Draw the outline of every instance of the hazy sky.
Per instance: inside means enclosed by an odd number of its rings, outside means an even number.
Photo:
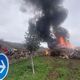
[[[27,31],[28,23],[29,18],[32,17],[32,13],[29,12],[31,11],[27,11],[27,13],[24,13],[20,11],[20,5],[19,1],[21,0],[0,0],[0,38],[8,41],[17,42],[23,42],[24,40],[25,31]],[[63,22],[62,26],[68,29],[70,34],[71,38],[70,37],[71,42],[77,45],[80,45],[80,0],[64,0],[64,7],[68,9],[68,16],[64,23]]]

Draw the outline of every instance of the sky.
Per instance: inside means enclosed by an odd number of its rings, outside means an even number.
[[[28,28],[28,23],[29,19],[33,17],[33,13],[31,11],[23,12],[21,10],[21,5],[20,0],[0,0],[0,39],[7,40],[5,41],[18,42],[20,43],[24,42],[25,38],[24,40],[25,31],[26,32]],[[80,1],[80,0],[64,0],[64,4],[63,4],[66,9],[67,7],[68,12],[68,16],[64,23],[63,22],[62,27],[64,27],[69,31],[70,35],[70,39],[71,43],[74,43],[72,44],[80,46],[80,3],[79,5]],[[31,7],[26,7],[29,8]]]

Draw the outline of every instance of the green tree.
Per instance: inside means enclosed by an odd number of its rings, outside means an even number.
[[[40,41],[38,37],[36,27],[32,20],[29,22],[29,24],[28,33],[27,31],[25,37],[26,41],[25,48],[26,46],[27,50],[29,50],[31,54],[34,50],[35,51],[39,48],[40,44]]]
[[[36,27],[32,20],[29,22],[29,25],[28,32],[26,32],[25,39],[26,39],[26,43],[25,46],[28,51],[29,51],[31,59],[32,66],[33,74],[35,73],[34,69],[33,56],[34,52],[38,49],[40,45],[40,41],[38,37]]]

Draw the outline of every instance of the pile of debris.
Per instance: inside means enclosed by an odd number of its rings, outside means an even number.
[[[72,58],[76,59],[80,59],[80,49],[78,48],[73,48],[67,47],[58,46],[54,47],[54,48],[50,50],[51,56],[59,56],[63,58],[70,59],[74,59]]]

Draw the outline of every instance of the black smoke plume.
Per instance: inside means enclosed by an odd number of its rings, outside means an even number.
[[[38,36],[48,43],[48,45],[51,49],[52,48],[57,44],[56,39],[52,38],[50,34],[51,33],[50,30],[51,25],[52,26],[54,33],[55,36],[57,34],[61,36],[64,35],[66,39],[67,37],[68,39],[68,33],[64,28],[60,27],[58,26],[60,26],[63,21],[64,23],[65,18],[66,20],[67,15],[67,11],[64,7],[63,9],[63,5],[62,7],[63,0],[24,0],[26,4],[30,3],[34,6],[35,6],[42,12],[42,16],[38,18],[37,22],[36,20],[36,24],[38,35]]]

